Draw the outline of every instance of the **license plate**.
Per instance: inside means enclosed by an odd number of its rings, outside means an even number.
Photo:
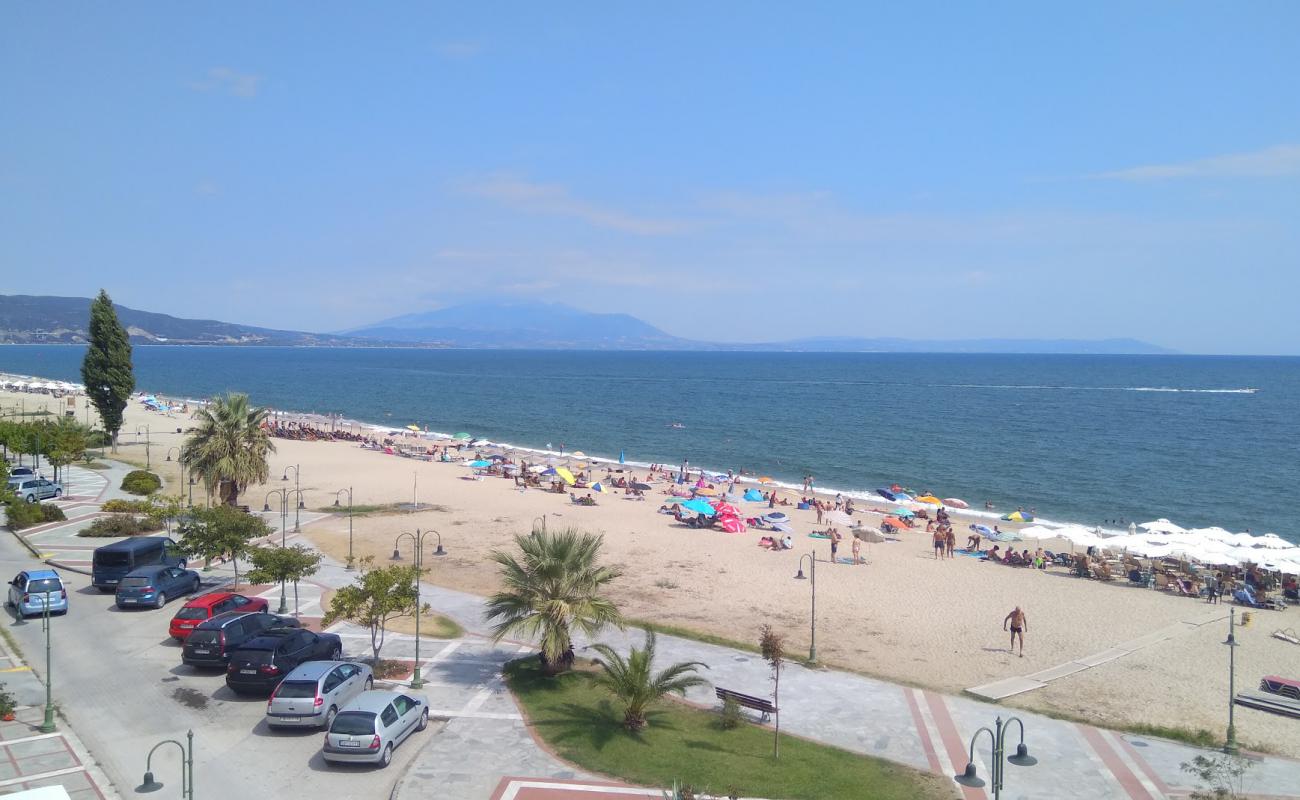
[[[339,742],[340,746],[345,747],[360,747],[361,743],[356,741],[344,740]]]
[[[137,602],[137,598],[123,598],[123,602],[129,603],[133,603]]]
[[[192,651],[196,654],[201,655],[206,655],[210,654],[210,650],[206,649],[200,649],[196,648]]]
[[[240,674],[251,675],[255,675],[257,671],[254,669],[239,669]]]

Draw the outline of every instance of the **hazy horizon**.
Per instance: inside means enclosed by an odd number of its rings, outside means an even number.
[[[476,8],[397,4],[365,9],[333,3],[305,9],[251,6],[11,7],[0,30],[0,101],[13,110],[0,145],[0,256],[10,293],[91,297],[102,285],[124,306],[181,316],[292,330],[337,330],[483,298],[564,303],[587,311],[628,313],[680,338],[721,342],[771,342],[812,337],[951,339],[1137,339],[1192,354],[1300,354],[1300,324],[1290,305],[1300,286],[1300,88],[1300,51],[1293,47],[1300,6],[1283,3],[1136,7],[1115,2],[1072,8],[1019,3],[931,8],[824,3],[797,9],[749,4]]]

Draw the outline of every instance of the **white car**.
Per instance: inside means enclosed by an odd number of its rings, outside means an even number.
[[[44,478],[26,478],[16,481],[10,479],[9,486],[10,490],[19,498],[29,503],[34,503],[45,499],[62,497],[63,492],[61,484]]]
[[[325,761],[343,763],[374,763],[384,767],[391,763],[393,750],[415,732],[425,730],[429,717],[428,701],[423,695],[377,690],[362,693],[337,714],[326,734],[322,755]]]

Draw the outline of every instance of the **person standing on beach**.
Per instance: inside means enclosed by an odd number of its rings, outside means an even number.
[[[942,528],[940,527],[935,529],[932,537],[934,550],[934,558],[937,560],[943,557],[946,547],[947,537]]]
[[[945,538],[947,557],[951,559],[955,558],[956,540],[955,532],[951,526],[944,524],[945,534]]]
[[[840,540],[841,542],[842,537],[837,528],[831,528],[830,533],[831,563],[837,563],[837,553]]]
[[[817,524],[822,524],[824,519],[824,514],[823,505],[821,501],[817,499],[814,499],[814,505],[816,512],[817,520]]]
[[[853,564],[857,565],[862,563],[860,552],[861,546],[861,541],[855,533],[852,543],[852,556]]]
[[[1015,646],[1017,635],[1020,639],[1020,657],[1023,659],[1024,635],[1027,630],[1027,616],[1017,605],[1004,619],[1004,632],[1010,623],[1011,643],[1010,652],[1015,652]]]

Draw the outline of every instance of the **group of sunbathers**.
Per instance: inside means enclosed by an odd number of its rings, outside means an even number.
[[[1019,552],[1009,547],[1005,552],[1001,551],[1000,545],[995,544],[988,552],[986,560],[1010,566],[1027,567],[1032,567],[1040,569],[1045,569],[1051,555],[1040,547],[1032,554],[1026,548]]]

